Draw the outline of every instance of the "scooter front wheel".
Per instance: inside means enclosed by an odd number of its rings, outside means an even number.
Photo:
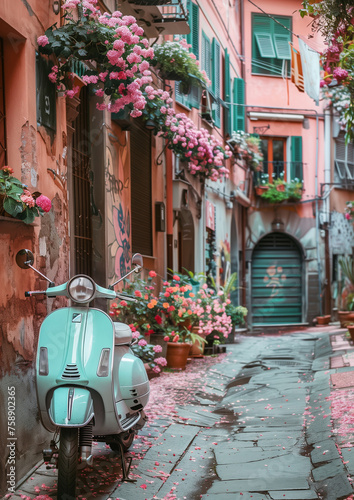
[[[61,428],[60,435],[60,443],[58,459],[58,487],[57,500],[75,500],[76,481],[78,460],[78,428]]]

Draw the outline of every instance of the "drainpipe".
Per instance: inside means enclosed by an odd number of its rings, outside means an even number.
[[[316,225],[316,246],[317,256],[318,278],[318,285],[319,307],[319,314],[321,317],[323,313],[322,296],[322,283],[321,262],[319,242],[320,235],[319,220],[319,208],[318,204],[319,200],[318,195],[318,159],[319,137],[319,121],[318,114],[316,111],[316,149],[315,172],[315,203]]]
[[[329,196],[330,192],[331,172],[331,114],[329,109],[326,109],[324,114],[325,118],[324,125],[324,142],[325,146],[324,157],[324,173],[325,191],[322,197],[323,201],[323,209],[325,217],[324,223],[325,222],[329,223],[330,205],[330,201]],[[330,256],[329,239],[329,229],[327,225],[325,228],[325,265],[326,275],[325,310],[325,314],[330,314],[332,305],[331,288],[330,284],[331,280]]]

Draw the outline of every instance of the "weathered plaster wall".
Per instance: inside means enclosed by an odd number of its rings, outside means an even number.
[[[66,178],[66,163],[63,154],[66,138],[65,104],[62,99],[57,99],[57,124],[55,137],[49,135],[43,127],[37,127],[36,103],[36,67],[35,62],[36,40],[46,28],[57,20],[48,4],[39,0],[32,1],[31,5],[23,0],[2,0],[0,12],[0,34],[4,43],[4,69],[7,141],[7,164],[14,169],[14,175],[27,185],[31,192],[40,191],[52,200],[52,210],[29,226],[19,221],[0,217],[0,251],[1,261],[0,276],[2,284],[0,291],[0,410],[3,417],[0,421],[0,470],[5,472],[8,453],[6,442],[8,436],[7,421],[7,387],[16,387],[16,478],[17,482],[41,457],[41,450],[49,443],[49,437],[40,424],[36,401],[34,369],[36,346],[40,324],[47,313],[61,304],[60,300],[52,299],[24,298],[25,290],[44,290],[48,284],[32,271],[19,269],[15,263],[15,256],[18,250],[25,248],[32,250],[35,256],[34,266],[56,283],[67,281],[68,275],[68,263],[69,259]],[[0,494],[4,494],[7,488],[6,474],[0,474]]]

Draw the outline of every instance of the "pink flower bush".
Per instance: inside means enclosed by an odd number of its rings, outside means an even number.
[[[143,37],[144,31],[137,23],[133,16],[122,16],[121,12],[115,11],[112,15],[107,13],[102,14],[96,6],[97,0],[67,0],[62,7],[66,12],[66,22],[62,27],[51,26],[44,35],[40,36],[37,40],[40,52],[48,55],[55,54],[58,59],[58,64],[49,75],[49,79],[55,84],[58,91],[64,92],[67,97],[74,97],[79,91],[79,87],[73,87],[72,70],[72,63],[90,61],[96,63],[98,70],[87,69],[82,77],[84,83],[92,86],[97,96],[103,99],[97,104],[97,108],[101,110],[107,109],[115,113],[126,108],[134,118],[141,115],[146,103],[143,93],[143,88],[151,82],[150,61],[155,53],[149,46],[149,41]],[[78,9],[80,22],[76,21],[71,11]]]
[[[205,129],[198,129],[192,120],[184,113],[177,113],[172,107],[172,99],[169,93],[160,89],[154,89],[151,85],[147,85],[144,90],[146,104],[143,114],[144,120],[152,120],[155,125],[155,133],[162,135],[168,142],[168,147],[183,161],[188,162],[188,169],[191,174],[200,178],[208,179],[215,181],[223,177],[228,177],[229,173],[228,169],[224,165],[224,160],[229,158],[232,154],[228,145],[224,148],[222,142]]]

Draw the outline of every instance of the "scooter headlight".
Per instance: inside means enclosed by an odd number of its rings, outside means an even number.
[[[82,275],[77,275],[70,280],[68,284],[68,292],[70,297],[74,302],[81,303],[86,303],[90,302],[93,298],[95,294],[96,289],[95,284],[88,276]]]

